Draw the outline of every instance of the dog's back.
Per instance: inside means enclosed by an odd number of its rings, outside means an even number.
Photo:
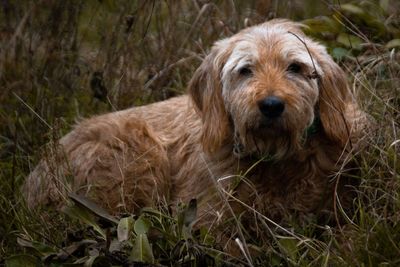
[[[149,105],[97,116],[78,123],[71,132],[64,136],[56,146],[50,147],[46,150],[46,155],[28,177],[23,188],[29,206],[33,207],[38,204],[61,204],[65,201],[66,193],[70,191],[76,191],[84,194],[101,203],[101,205],[115,212],[122,210],[132,212],[135,208],[152,205],[159,198],[169,198],[170,189],[174,182],[171,178],[171,174],[176,166],[172,166],[175,159],[170,150],[177,145],[182,149],[181,139],[185,136],[195,136],[194,132],[199,131],[200,122],[198,117],[190,106],[187,95]],[[190,120],[189,124],[184,122]]]

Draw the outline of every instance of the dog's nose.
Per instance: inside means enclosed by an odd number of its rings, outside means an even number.
[[[285,106],[283,100],[278,97],[274,96],[270,96],[268,97],[263,99],[258,102],[258,105],[260,110],[262,114],[268,118],[276,118],[280,116],[284,110]]]

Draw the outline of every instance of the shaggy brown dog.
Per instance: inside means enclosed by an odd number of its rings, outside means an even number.
[[[239,214],[250,207],[271,218],[279,218],[286,213],[307,214],[331,209],[336,174],[341,170],[359,142],[361,129],[366,123],[364,114],[358,109],[343,72],[327,53],[324,47],[308,38],[301,32],[299,24],[283,20],[273,20],[263,24],[248,28],[229,38],[216,42],[209,54],[195,73],[189,85],[189,94],[158,103],[103,115],[85,120],[77,125],[74,130],[60,140],[60,148],[54,157],[61,159],[65,156],[68,160],[56,166],[51,162],[63,161],[54,159],[43,160],[28,177],[24,189],[28,204],[32,206],[38,203],[60,203],[67,192],[72,190],[86,195],[113,212],[125,211],[134,212],[145,206],[153,206],[161,200],[168,203],[187,202],[194,197],[198,200],[199,219],[207,223],[213,223],[220,218],[233,213]]]

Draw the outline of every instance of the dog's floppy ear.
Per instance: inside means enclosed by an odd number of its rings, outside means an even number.
[[[221,71],[228,55],[225,50],[221,52],[221,48],[214,46],[211,52],[204,60],[200,66],[196,71],[189,84],[188,90],[196,108],[201,117],[203,123],[202,128],[201,140],[204,150],[209,153],[215,152],[223,143],[227,138],[229,134],[229,122],[227,113],[224,104],[222,96]]]
[[[319,81],[320,90],[319,107],[321,121],[326,135],[332,140],[344,146],[349,140],[351,133],[351,121],[347,115],[347,108],[354,105],[354,98],[350,90],[347,82],[345,73],[343,71],[326,52],[325,52],[316,56],[318,63],[321,68],[323,73],[320,74]]]

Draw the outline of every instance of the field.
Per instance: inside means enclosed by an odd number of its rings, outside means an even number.
[[[1,0],[0,25],[0,266],[208,266],[400,266],[400,2],[395,0],[356,1],[242,0],[211,1],[197,0],[158,0],[144,1],[79,0],[61,1],[55,0],[21,1]],[[358,185],[351,212],[347,213],[337,206],[337,223],[333,225],[321,225],[311,218],[307,225],[294,222],[290,227],[273,225],[260,218],[260,223],[269,238],[262,239],[246,238],[241,259],[225,253],[215,244],[212,234],[191,229],[195,205],[188,203],[179,207],[177,214],[171,214],[166,207],[144,209],[140,215],[111,217],[84,199],[77,197],[71,201],[79,204],[68,208],[62,212],[53,209],[40,212],[28,210],[19,189],[26,177],[42,157],[49,157],[58,139],[71,129],[74,123],[82,118],[162,100],[184,93],[191,76],[215,41],[233,34],[241,29],[277,17],[288,18],[308,25],[306,33],[327,46],[329,52],[345,71],[352,88],[363,110],[368,113],[374,123],[374,131],[368,133],[369,145],[356,157],[358,168],[354,177]]]

